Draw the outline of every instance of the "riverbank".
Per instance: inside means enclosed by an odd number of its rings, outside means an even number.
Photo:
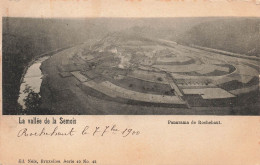
[[[70,48],[68,47],[64,47],[66,48],[61,48],[51,51],[50,51],[46,53],[44,53],[34,57],[28,64],[25,68],[24,67],[23,73],[21,77],[20,82],[21,84],[23,81],[24,75],[25,75],[29,67],[36,61],[40,58],[46,56],[51,56],[59,52],[60,51]]]
[[[43,62],[49,58],[53,55],[58,53],[59,52],[69,48],[70,47],[64,47],[66,48],[61,48],[51,51],[44,53],[33,58],[25,68],[23,72],[22,76],[20,80],[20,85],[19,96],[17,102],[21,105],[22,109],[23,109],[21,113],[30,113],[31,110],[26,107],[24,99],[26,99],[30,93],[31,92],[32,92],[36,94],[41,98],[40,92],[40,88],[41,88],[43,73],[42,75],[41,66],[42,62]],[[39,113],[41,111],[41,107],[38,107],[39,111],[38,109]],[[30,92],[27,91],[29,90]],[[36,98],[31,98],[34,99]]]

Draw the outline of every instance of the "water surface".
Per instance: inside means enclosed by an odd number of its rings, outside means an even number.
[[[28,95],[29,94],[23,91],[28,87],[34,91],[35,93],[39,93],[40,92],[41,82],[42,84],[42,79],[43,75],[40,69],[40,67],[43,61],[47,60],[49,57],[50,56],[46,56],[38,59],[31,65],[30,65],[25,74],[23,78],[23,80],[21,84],[20,89],[19,95],[18,102],[23,108],[24,109],[26,108],[24,100]]]

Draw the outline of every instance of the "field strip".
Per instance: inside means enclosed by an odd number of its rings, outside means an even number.
[[[133,91],[117,86],[116,85],[111,83],[112,82],[105,81],[98,84],[94,82],[90,81],[88,82],[84,82],[83,85],[87,86],[96,90],[102,93],[111,97],[117,97],[122,98],[139,101],[146,102],[160,103],[173,104],[186,104],[184,101],[179,99],[179,97],[175,96],[159,95],[144,93]]]
[[[151,82],[155,83],[168,84],[168,82],[166,78],[166,75],[162,73],[157,73],[148,71],[136,70],[132,72],[127,75],[129,77],[130,77],[138,79],[145,81]],[[162,81],[158,81],[157,78],[158,78],[160,77]]]
[[[247,93],[258,90],[259,88],[259,86],[258,85],[254,85],[254,86],[243,88],[238,89],[229,91],[231,93],[235,95],[238,95],[243,93]]]
[[[71,74],[81,82],[85,82],[89,80],[89,79],[80,73],[80,71],[74,71],[76,72],[71,72]]]
[[[183,89],[183,92],[186,94],[197,94],[201,95],[203,99],[215,99],[226,98],[230,98],[235,97],[234,95],[220,88],[203,88],[201,89]]]

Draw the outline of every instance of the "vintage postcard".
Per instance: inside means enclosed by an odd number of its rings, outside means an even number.
[[[1,5],[1,94],[0,137],[0,165],[68,164],[135,165],[211,165],[260,165],[260,85],[259,81],[260,55],[260,1],[220,0],[76,0],[3,0]]]

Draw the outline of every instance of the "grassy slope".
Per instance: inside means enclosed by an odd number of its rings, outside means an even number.
[[[224,50],[229,51],[235,53],[245,54],[253,56],[260,56],[260,19],[252,18],[248,18],[240,19],[232,18],[234,19],[228,18],[230,19],[223,19],[205,22],[197,25],[193,27],[185,33],[179,37],[178,42],[186,44],[193,44],[206,47]]]

